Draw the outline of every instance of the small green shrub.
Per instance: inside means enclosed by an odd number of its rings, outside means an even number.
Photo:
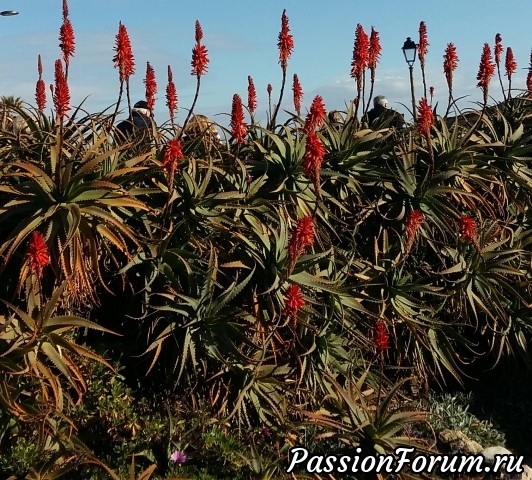
[[[504,446],[506,441],[504,433],[498,430],[494,424],[488,420],[480,420],[476,416],[469,412],[469,406],[473,401],[473,397],[471,393],[460,393],[431,394],[425,402],[429,415],[428,420],[433,429],[437,432],[447,429],[459,430],[472,440],[474,440],[481,444],[484,448],[491,446]]]

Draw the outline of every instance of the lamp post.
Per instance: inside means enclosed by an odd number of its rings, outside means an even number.
[[[414,121],[418,120],[417,119],[417,114],[416,110],[414,88],[413,69],[413,65],[416,59],[417,47],[414,41],[413,42],[409,36],[403,44],[402,50],[406,61],[409,67],[410,77],[410,82],[412,102],[412,109]]]

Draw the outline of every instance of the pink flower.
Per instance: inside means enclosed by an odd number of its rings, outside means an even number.
[[[171,454],[170,459],[173,462],[180,465],[185,463],[186,462],[188,457],[187,456],[183,451],[176,450]]]

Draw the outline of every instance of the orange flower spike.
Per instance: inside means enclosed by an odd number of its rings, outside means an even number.
[[[420,61],[420,64],[422,68],[425,66],[425,58],[428,51],[428,47],[429,45],[427,35],[427,30],[425,22],[421,20],[419,30],[418,56]]]
[[[126,27],[121,23],[119,23],[119,29],[117,35],[114,49],[116,54],[113,58],[114,66],[119,68],[119,76],[121,82],[128,80],[131,75],[135,73],[135,64],[129,37]]]
[[[28,258],[28,264],[31,271],[40,278],[42,277],[42,272],[45,267],[50,264],[50,258],[47,245],[43,235],[37,231],[33,231],[28,246],[28,250],[27,254]]]
[[[461,240],[470,240],[473,244],[478,252],[478,253],[482,253],[480,247],[478,243],[478,239],[476,230],[477,226],[475,221],[472,217],[467,215],[463,215],[459,220],[460,226]]]
[[[166,89],[166,104],[168,108],[171,121],[173,124],[175,115],[178,105],[178,100],[175,85],[173,81],[173,75],[172,70],[170,65],[168,65],[168,71],[167,69],[168,77],[168,81]]]
[[[293,95],[294,107],[296,111],[299,116],[301,115],[301,103],[303,95],[303,91],[297,74],[294,74],[293,79]]]
[[[458,62],[458,58],[455,45],[452,43],[448,43],[445,51],[443,68],[449,89],[452,91],[453,81],[453,73],[457,66]]]
[[[230,125],[231,129],[231,132],[236,143],[246,143],[245,137],[247,134],[247,130],[245,122],[243,107],[241,98],[237,93],[233,97],[232,109]]]
[[[501,55],[504,50],[503,46],[502,45],[502,38],[501,36],[498,32],[495,37],[494,56],[497,67],[500,63]]]
[[[506,76],[510,79],[515,72],[517,68],[517,64],[514,57],[513,52],[511,47],[506,48],[505,66],[506,72]]]
[[[257,100],[256,91],[253,80],[251,76],[248,76],[248,109],[251,115],[254,113],[257,107]]]
[[[415,239],[416,234],[419,229],[425,220],[423,213],[419,210],[414,210],[407,216],[405,231],[406,229],[407,241],[405,251],[406,255],[410,251]]]
[[[288,271],[289,276],[297,262],[297,261],[306,248],[312,246],[314,242],[314,232],[313,219],[309,216],[305,216],[300,219],[296,227],[296,230],[289,242],[288,249],[289,264]]]
[[[312,132],[308,134],[304,157],[304,170],[305,176],[313,182],[317,196],[320,196],[320,172],[325,153],[325,149],[319,137],[316,133]]]
[[[36,92],[35,97],[38,108],[41,112],[44,111],[46,104],[46,88],[45,83],[42,79],[42,66],[41,57],[39,53],[38,60],[38,69],[39,77],[36,86]]]
[[[147,63],[146,76],[144,81],[145,87],[145,96],[149,111],[153,111],[155,104],[155,95],[157,92],[157,85],[155,77],[155,73],[153,68],[148,61]]]
[[[285,305],[283,313],[286,317],[293,320],[297,319],[298,314],[300,310],[305,304],[299,285],[291,285],[286,289]]]
[[[368,62],[368,68],[370,68],[372,72],[372,76],[374,76],[374,72],[376,68],[379,61],[379,58],[381,55],[382,48],[380,44],[379,33],[372,26],[369,43]]]
[[[59,58],[55,63],[55,88],[53,89],[54,101],[54,105],[57,117],[61,119],[65,117],[70,109],[70,98],[69,87],[66,79],[61,60]]]
[[[288,61],[292,53],[294,46],[293,36],[290,33],[289,22],[288,18],[286,14],[286,10],[283,10],[281,21],[281,30],[278,37],[279,59],[281,66],[283,71],[286,71],[287,67]]]
[[[60,33],[59,37],[60,43],[59,45],[61,49],[62,53],[66,66],[70,65],[69,64],[69,57],[73,57],[75,52],[75,42],[74,31],[71,23],[69,19],[65,18],[60,28]]]
[[[379,354],[390,348],[389,341],[389,335],[386,328],[385,324],[382,320],[378,320],[375,326],[374,335],[374,345],[377,352]]]
[[[427,138],[430,137],[430,131],[432,126],[434,122],[434,117],[432,109],[427,101],[427,100],[424,96],[420,101],[418,109],[418,113],[417,124],[419,133]]]
[[[369,53],[370,41],[361,24],[357,24],[353,53],[353,57],[351,65],[351,77],[360,80],[362,77],[364,70],[368,67],[369,61]]]
[[[326,110],[321,96],[317,95],[314,99],[312,103],[308,114],[305,122],[304,129],[307,134],[313,133],[317,129],[321,128],[323,126],[324,120],[326,114]]]
[[[478,72],[477,77],[478,82],[477,87],[481,88],[483,92],[483,98],[484,104],[487,104],[489,83],[495,72],[495,67],[492,62],[491,49],[488,43],[485,43],[484,45]]]
[[[193,48],[192,55],[192,60],[191,62],[192,70],[191,74],[199,78],[207,73],[208,65],[209,61],[207,48],[200,42],[203,38],[203,34],[201,26],[198,20],[196,20],[195,27],[195,37],[196,43]]]

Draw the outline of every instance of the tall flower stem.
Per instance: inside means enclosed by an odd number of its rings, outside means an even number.
[[[201,76],[198,76],[197,79],[196,89],[194,98],[191,106],[189,110],[180,132],[177,138],[178,138],[179,141],[182,137],[184,133],[186,127],[191,117],[198,99],[199,95],[201,80]]]
[[[275,108],[272,116],[271,116],[269,128],[272,131],[275,127],[276,118],[282,101],[286,80],[286,69],[283,69],[282,83],[281,86],[279,98],[278,102],[275,106]]]

